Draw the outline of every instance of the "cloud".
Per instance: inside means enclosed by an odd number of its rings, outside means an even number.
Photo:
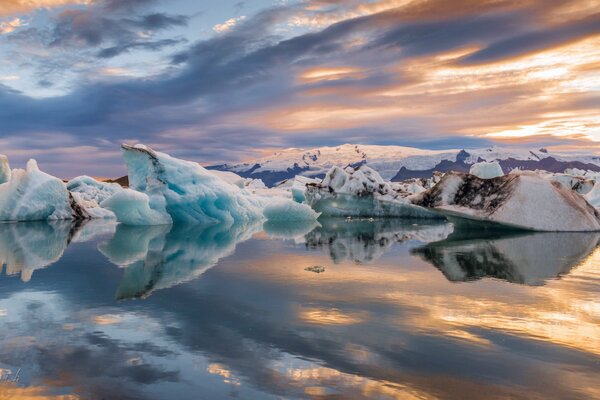
[[[21,18],[14,18],[14,19],[7,21],[0,22],[0,35],[11,33],[20,27],[27,25]]]
[[[357,17],[343,18],[322,28],[289,30],[289,22],[300,15],[324,15],[361,7],[357,2],[333,2],[283,6],[266,9],[250,17],[227,24],[217,34],[185,46],[185,37],[139,36],[139,31],[162,32],[187,24],[187,16],[148,12],[149,2],[135,1],[124,4],[107,2],[81,9],[61,11],[50,33],[50,49],[72,50],[96,58],[95,63],[135,51],[153,51],[177,48],[162,71],[150,74],[119,74],[116,80],[83,79],[77,82],[67,94],[39,100],[0,85],[0,118],[7,122],[0,127],[2,137],[58,133],[72,135],[75,145],[97,145],[99,138],[110,144],[132,138],[199,160],[236,158],[255,146],[332,144],[336,141],[372,143],[417,143],[439,147],[441,142],[456,144],[458,137],[466,137],[464,144],[501,140],[493,133],[511,131],[520,126],[540,127],[533,132],[544,136],[553,129],[560,129],[564,143],[587,129],[588,138],[597,139],[586,115],[585,95],[593,92],[600,54],[595,15],[582,19],[579,14],[556,21],[556,8],[533,1],[519,2],[505,1],[477,4],[465,0],[456,10],[443,17],[432,11],[435,5],[448,8],[438,1],[410,3],[378,2],[379,8],[362,9]],[[566,123],[558,124],[557,112],[570,113]],[[44,66],[64,60],[45,57]],[[9,36],[15,42],[25,30]]]
[[[222,33],[227,31],[233,28],[238,22],[242,21],[247,17],[243,16],[242,16],[235,18],[231,18],[226,21],[225,22],[220,24],[216,24],[213,28],[214,31],[218,33]]]
[[[37,9],[48,8],[54,8],[69,5],[86,5],[91,4],[94,0],[33,0],[35,1],[27,0],[2,0],[0,3],[0,16],[19,14],[25,14]]]

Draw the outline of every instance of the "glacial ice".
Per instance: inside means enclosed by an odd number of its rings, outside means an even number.
[[[498,161],[494,161],[490,162],[479,162],[472,165],[470,169],[470,174],[474,175],[482,179],[490,179],[502,176],[504,175],[503,171]]]
[[[403,191],[401,185],[384,181],[378,173],[369,167],[362,166],[355,169],[350,167],[344,169],[334,166],[328,172],[322,182],[306,184],[306,203],[325,216],[340,217],[403,217],[426,218],[441,218],[436,214],[419,206],[411,204],[409,198],[413,193]]]
[[[472,222],[506,226],[512,228],[542,231],[600,231],[600,213],[579,194],[559,183],[552,181],[532,172],[518,171],[505,176],[491,179],[481,179],[473,175],[461,173],[447,173],[435,187],[414,197],[413,202],[418,205],[431,208],[444,215],[453,222],[461,223]]]
[[[264,216],[270,221],[276,222],[287,221],[291,222],[298,221],[316,221],[320,214],[311,208],[306,206],[306,205],[291,201],[287,199],[271,199],[265,206],[263,210]]]

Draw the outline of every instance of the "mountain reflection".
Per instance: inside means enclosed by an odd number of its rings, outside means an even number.
[[[562,232],[531,233],[489,232],[475,232],[458,229],[444,240],[428,244],[410,251],[436,267],[451,281],[469,281],[489,277],[505,280],[509,282],[530,285],[542,285],[545,281],[568,273],[590,255],[600,242],[600,234],[596,233]]]
[[[364,218],[356,219],[326,218],[320,221],[321,225],[305,236],[306,247],[313,249],[327,248],[334,264],[349,260],[359,263],[372,263],[384,255],[394,244],[412,240],[424,242],[437,241],[445,238],[453,231],[452,225],[445,222],[424,220],[396,219],[391,218],[383,219],[370,219]]]
[[[260,225],[229,225],[221,224],[205,227],[188,225],[178,226],[131,226],[119,225],[115,234],[110,240],[99,245],[99,250],[113,263],[126,268],[116,293],[117,299],[142,298],[149,296],[153,291],[170,287],[190,280],[200,275],[213,266],[222,258],[232,254],[235,250],[237,243],[247,240],[260,229]]]

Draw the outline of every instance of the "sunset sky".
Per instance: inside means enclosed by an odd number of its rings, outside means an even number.
[[[29,157],[37,158],[42,169],[61,176],[86,174],[116,176],[124,171],[118,145],[122,142],[141,142],[177,156],[206,163],[246,159],[261,149],[283,147],[310,147],[348,143],[409,145],[426,148],[467,148],[500,145],[552,146],[600,152],[600,0],[555,1],[551,0],[383,0],[375,1],[329,0],[286,1],[240,0],[0,0],[0,153],[8,154],[13,166],[21,166]]]

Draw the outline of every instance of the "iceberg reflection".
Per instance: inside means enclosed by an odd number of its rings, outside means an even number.
[[[451,224],[435,220],[419,220],[386,218],[382,219],[371,219],[364,218],[358,219],[327,218],[319,220],[321,225],[305,236],[305,240],[307,248],[328,248],[333,263],[339,263],[347,260],[351,260],[357,263],[370,263],[376,261],[388,251],[393,244],[413,240],[426,242],[442,240],[452,232],[453,228]]]
[[[0,224],[0,265],[6,265],[6,275],[14,275],[19,274],[24,283],[30,280],[34,271],[45,267],[58,261],[62,256],[65,250],[72,241],[83,242],[91,240],[101,234],[111,234],[116,227],[111,222],[90,220],[84,221],[46,221],[11,223]]]
[[[520,233],[501,231],[477,232],[458,229],[444,240],[413,249],[412,253],[419,256],[437,268],[451,281],[469,281],[489,277],[505,280],[509,282],[530,285],[542,285],[545,281],[568,273],[590,255],[600,242],[600,234],[575,232]]]
[[[240,225],[219,224],[206,227],[191,225],[135,226],[118,225],[116,234],[108,241],[99,245],[99,250],[113,263],[126,268],[116,294],[117,299],[144,298],[156,290],[171,287],[190,280],[200,275],[213,266],[222,258],[234,253],[237,243],[247,240],[262,228],[260,224]]]

